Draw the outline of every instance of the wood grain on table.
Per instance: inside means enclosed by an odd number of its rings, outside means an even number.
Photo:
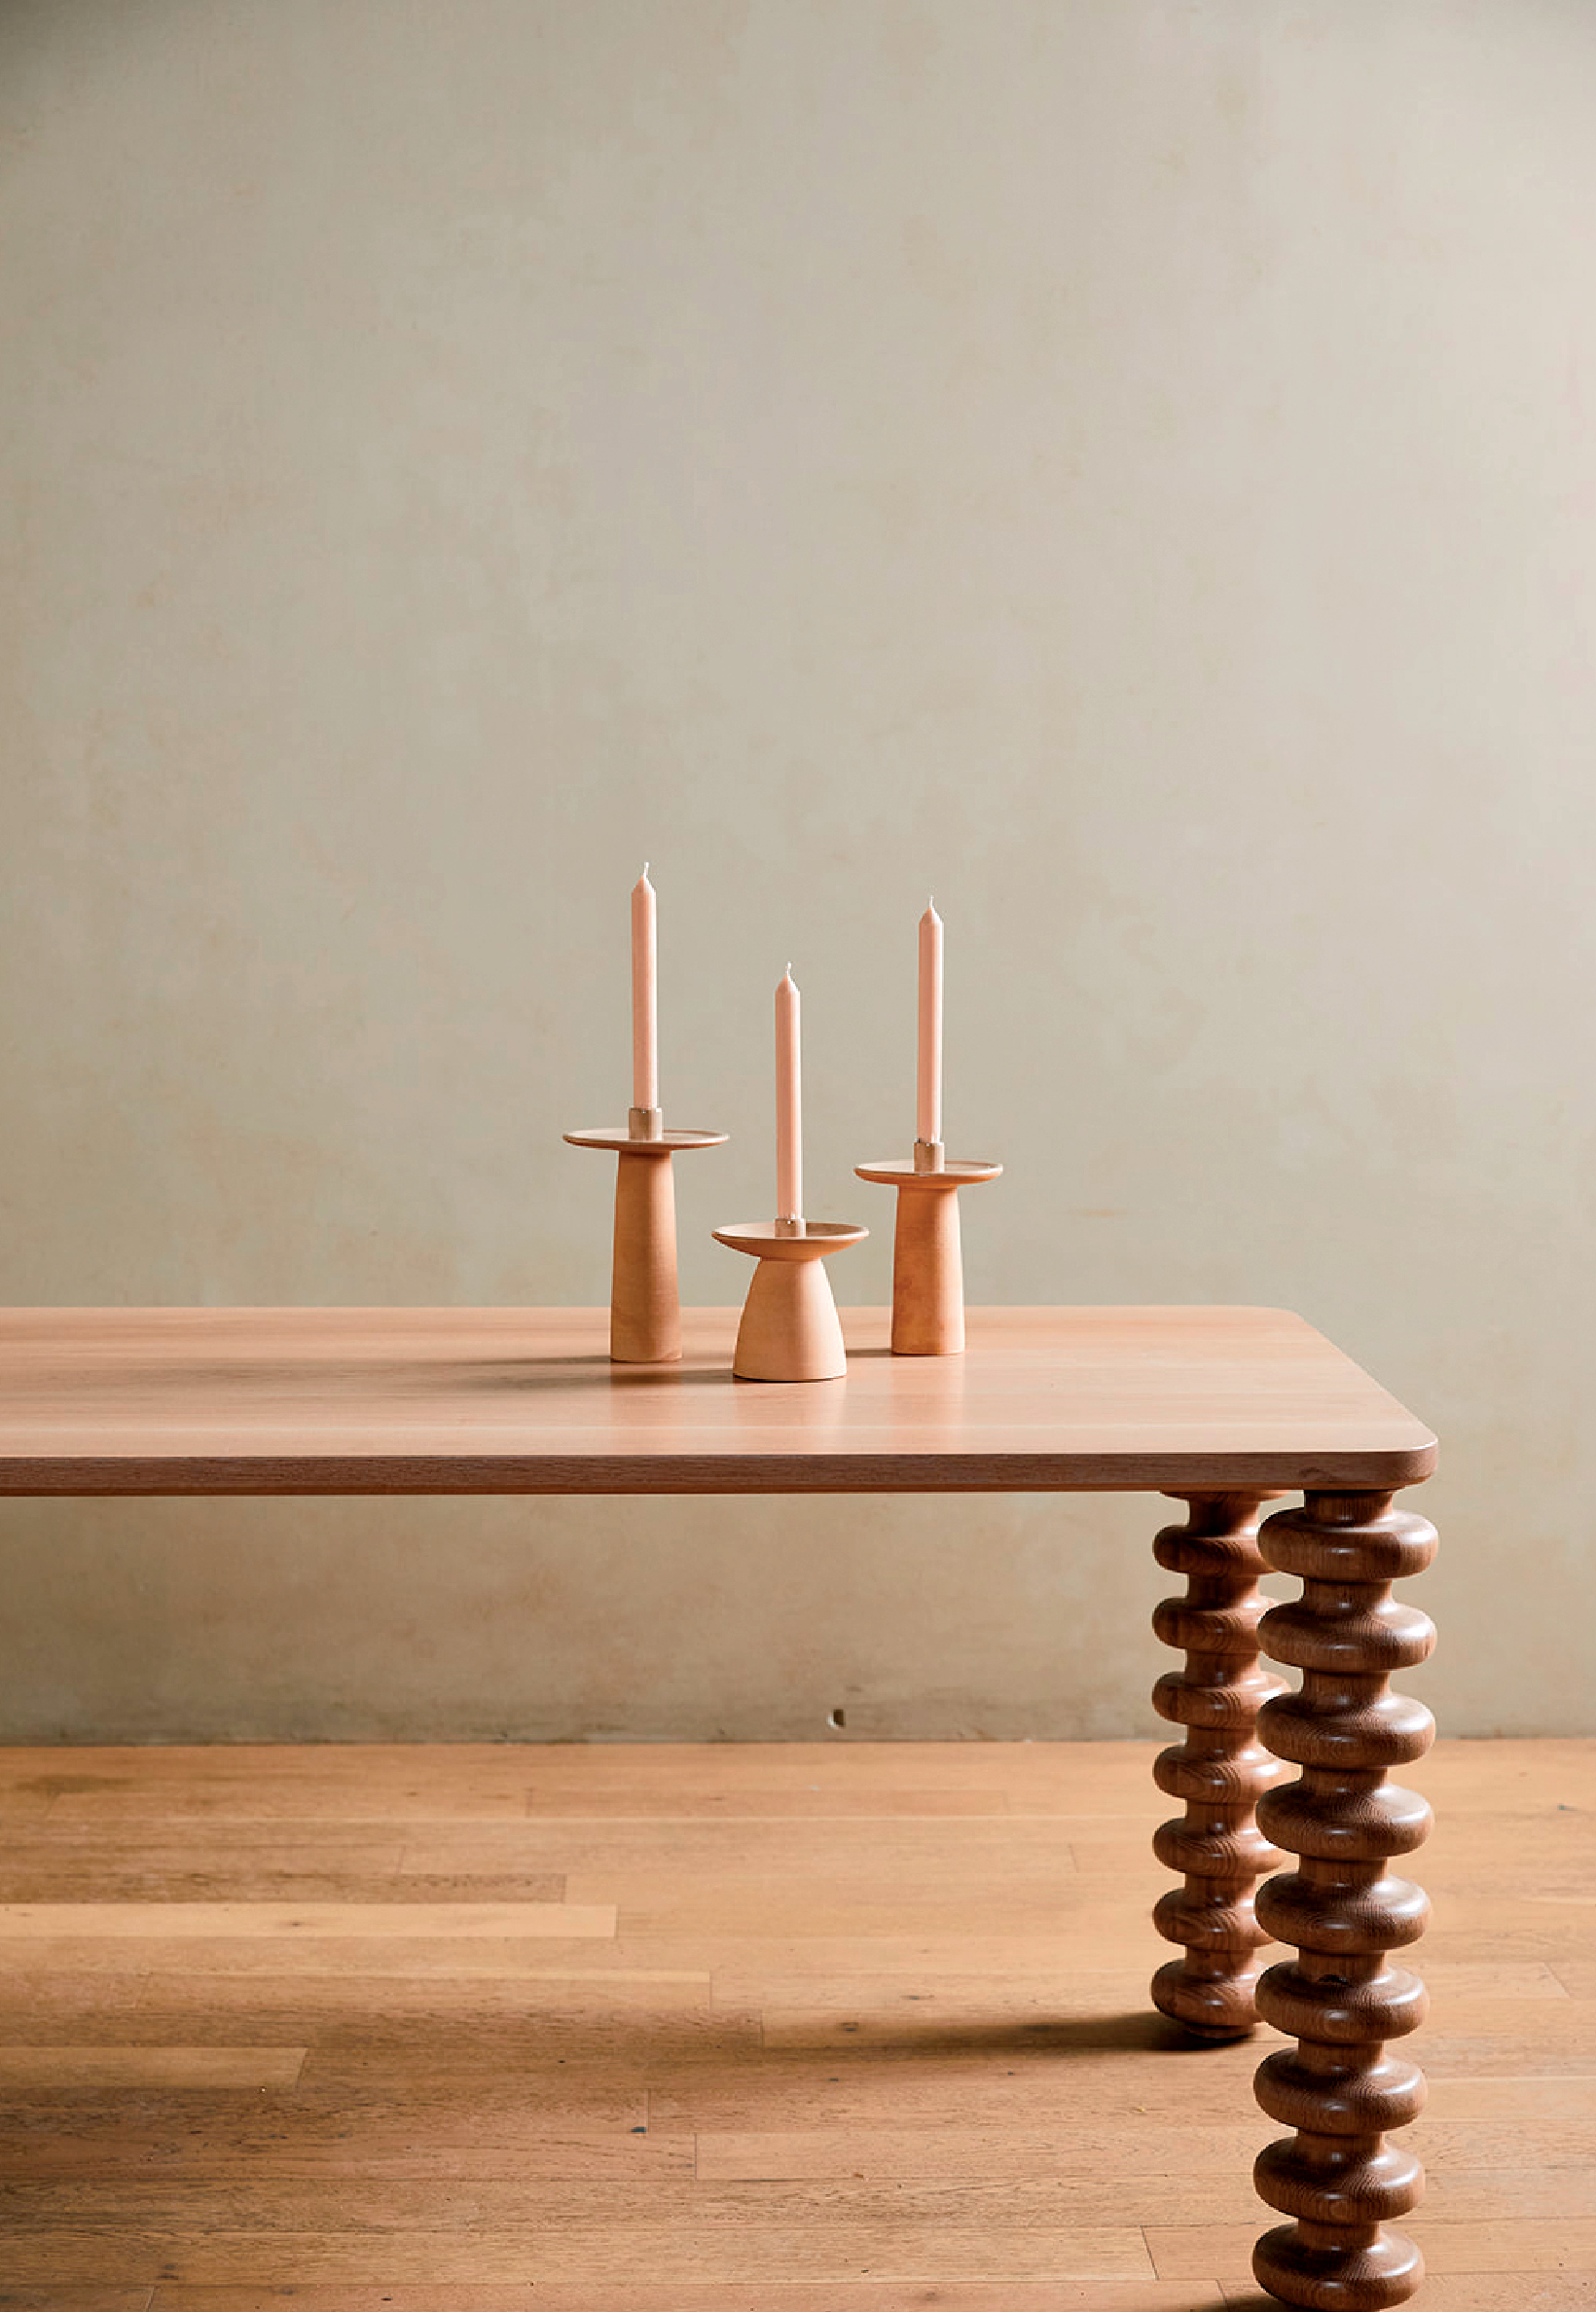
[[[750,1384],[730,1377],[736,1310],[686,1310],[680,1363],[615,1366],[608,1361],[606,1310],[16,1309],[0,1313],[0,1492],[9,1495],[1084,1491],[1175,1488],[1400,1488],[1430,1474],[1436,1452],[1429,1429],[1299,1317],[1268,1308],[972,1309],[963,1357],[891,1357],[887,1309],[844,1312],[851,1365],[843,1382]]]

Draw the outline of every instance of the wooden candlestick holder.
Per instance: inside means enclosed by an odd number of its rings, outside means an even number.
[[[997,1163],[946,1159],[942,1142],[916,1141],[914,1157],[857,1165],[854,1172],[864,1180],[893,1186],[898,1190],[894,1240],[891,1348],[894,1355],[942,1355],[961,1354],[965,1346],[959,1189],[996,1178],[1003,1169]]]
[[[779,1220],[765,1223],[739,1223],[711,1231],[717,1241],[757,1260],[744,1305],[734,1353],[733,1373],[737,1378],[771,1381],[820,1381],[845,1377],[847,1366],[843,1336],[823,1259],[828,1253],[857,1244],[869,1234],[867,1228],[843,1223]]]
[[[565,1133],[562,1138],[574,1146],[613,1151],[617,1156],[609,1354],[612,1361],[649,1363],[680,1359],[681,1345],[672,1159],[676,1153],[724,1143],[727,1134],[664,1129],[660,1109],[633,1109],[627,1129],[605,1128]]]

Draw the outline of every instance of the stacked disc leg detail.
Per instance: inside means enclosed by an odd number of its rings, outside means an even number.
[[[1290,2221],[1265,2234],[1253,2252],[1254,2276],[1277,2300],[1320,2312],[1381,2312],[1411,2297],[1424,2276],[1419,2250],[1389,2222],[1418,2204],[1424,2180],[1418,2159],[1384,2139],[1418,2115],[1426,2092],[1422,2071],[1387,2046],[1419,2027],[1428,2005],[1422,1982],[1388,1957],[1420,1937],[1429,1912],[1422,1890],[1388,1871],[1388,1860],[1418,1848],[1431,1826],[1428,1803],[1386,1780],[1390,1768],[1421,1757],[1434,1735],[1430,1712],[1390,1689],[1390,1674],[1425,1660],[1435,1632],[1425,1613],[1393,1600],[1392,1583],[1422,1571],[1434,1556],[1436,1534],[1423,1517],[1392,1508],[1390,1494],[1308,1494],[1303,1507],[1271,1516],[1260,1538],[1267,1563],[1303,1580],[1301,1599],[1270,1610],[1259,1631],[1269,1658],[1302,1672],[1301,1689],[1268,1703],[1259,1729],[1273,1753],[1301,1767],[1301,1778],[1268,1794],[1258,1807],[1261,1831],[1300,1861],[1297,1870],[1269,1880],[1257,1899],[1260,1925],[1298,1955],[1267,1971],[1257,1989],[1258,2013],[1299,2042],[1265,2059],[1255,2080],[1264,2113],[1296,2131],[1260,2154],[1254,2176],[1262,2198]]]
[[[1151,1992],[1158,2009],[1199,2036],[1218,2041],[1241,2038],[1254,2027],[1258,1947],[1269,1939],[1253,1916],[1255,1880],[1282,1860],[1253,1820],[1258,1800],[1287,1770],[1261,1747],[1255,1733],[1259,1708],[1284,1685],[1259,1664],[1258,1624],[1268,1603],[1255,1584],[1265,1566],[1257,1544],[1258,1495],[1178,1496],[1188,1503],[1188,1523],[1160,1531],[1153,1546],[1158,1564],[1187,1578],[1186,1595],[1160,1603],[1152,1621],[1162,1642],[1185,1652],[1185,1669],[1165,1674],[1153,1690],[1158,1715],[1185,1729],[1184,1743],[1160,1752],[1154,1771],[1159,1789],[1184,1802],[1184,1816],[1165,1823],[1154,1836],[1154,1854],[1184,1882],[1159,1900],[1153,1921],[1166,1939],[1184,1946],[1184,1955],[1158,1969]]]

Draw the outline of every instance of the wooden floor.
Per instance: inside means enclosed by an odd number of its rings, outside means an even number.
[[[1151,1745],[44,1751],[0,1752],[0,2307],[46,2312],[1202,2312],[1261,2303],[1245,2277],[1258,2219],[1248,2167],[1271,2129],[1252,2113],[1253,2045],[1191,2050],[1146,2009],[1145,1978],[1164,1955],[1146,1916],[1166,1878],[1149,1857]],[[1423,1954],[1435,2004],[1423,2047],[1433,2087],[1414,2141],[1432,2173],[1422,2221],[1431,2312],[1554,2312],[1596,2305],[1596,1743],[1444,1745],[1410,1777],[1435,1798],[1442,1825],[1421,1860],[1437,1915]]]

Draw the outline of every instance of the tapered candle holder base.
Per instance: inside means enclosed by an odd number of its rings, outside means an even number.
[[[568,1132],[562,1138],[575,1146],[614,1152],[618,1157],[615,1199],[609,1354],[612,1361],[632,1363],[667,1362],[681,1358],[681,1341],[672,1165],[673,1154],[723,1143],[728,1135],[698,1131],[633,1132],[623,1127]],[[632,1110],[634,1119],[657,1124],[660,1110]]]
[[[897,1188],[890,1347],[895,1355],[948,1355],[961,1354],[965,1344],[959,1189],[997,1178],[1003,1169],[999,1164],[946,1159],[940,1142],[917,1141],[913,1157],[857,1165],[857,1177]]]
[[[733,1359],[733,1376],[745,1380],[803,1382],[838,1379],[847,1375],[846,1352],[833,1295],[823,1264],[826,1255],[863,1241],[869,1230],[850,1224],[810,1221],[798,1223],[739,1223],[712,1231],[717,1241],[753,1257],[757,1263],[744,1308]]]

